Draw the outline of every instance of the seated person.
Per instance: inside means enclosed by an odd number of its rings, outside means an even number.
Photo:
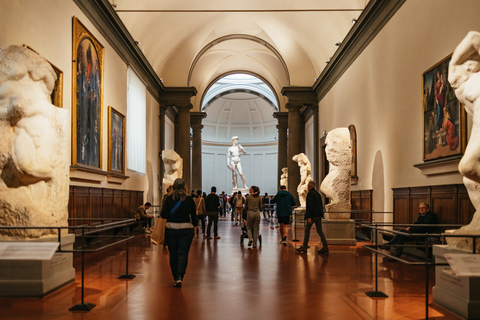
[[[427,224],[437,224],[437,215],[429,210],[429,205],[423,202],[421,202],[419,206],[419,214],[417,220],[414,224],[426,225]],[[397,234],[385,245],[399,245],[393,249],[395,249],[394,256],[399,257],[402,255],[404,242],[410,237],[401,234]],[[435,229],[435,226],[412,226],[401,230],[402,232],[411,233],[434,233]]]
[[[151,206],[152,205],[148,202],[147,201],[144,205],[140,206],[136,209],[135,215],[135,219],[139,221],[143,221],[143,228],[145,229],[145,233],[150,233],[152,232],[151,223],[151,218],[150,216],[146,214],[146,210],[148,210]]]

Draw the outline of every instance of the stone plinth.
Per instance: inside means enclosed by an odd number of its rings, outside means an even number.
[[[54,290],[70,282],[75,280],[75,270],[73,267],[73,253],[62,253],[56,252],[53,256],[51,260],[0,260],[0,297],[41,297]],[[61,237],[61,246],[63,250],[72,250],[75,237],[72,233]],[[57,242],[59,237],[48,237],[37,241],[46,242],[44,241]]]
[[[344,220],[349,221],[350,219],[351,213],[349,212],[325,212],[325,219],[332,220]]]
[[[435,286],[433,288],[433,302],[467,319],[480,319],[480,291],[477,289],[480,288],[480,277],[457,277],[448,265],[444,266],[436,266],[435,272],[436,274]],[[465,254],[465,251],[463,251],[451,248],[446,245],[434,245],[433,250],[436,263],[447,263],[443,254]]]
[[[322,222],[322,228],[327,240],[329,245],[349,245],[356,246],[355,231],[355,220],[338,220],[324,219]]]

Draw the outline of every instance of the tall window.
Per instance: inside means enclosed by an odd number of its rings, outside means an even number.
[[[127,156],[127,168],[130,170],[145,174],[146,170],[146,87],[140,79],[131,68],[128,69],[127,90]]]

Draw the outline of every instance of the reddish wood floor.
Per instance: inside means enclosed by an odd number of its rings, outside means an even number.
[[[387,294],[389,298],[373,298],[366,296],[365,292],[374,290],[374,266],[372,254],[359,243],[356,247],[344,246],[330,246],[330,256],[321,256],[315,253],[319,249],[318,236],[312,234],[310,243],[311,249],[307,254],[296,254],[294,248],[300,245],[297,241],[286,246],[280,245],[278,231],[265,222],[261,223],[262,246],[255,249],[240,245],[241,228],[222,218],[219,225],[220,240],[210,240],[194,239],[190,253],[189,264],[182,288],[174,288],[168,262],[168,250],[160,246],[151,245],[148,237],[141,235],[130,241],[129,272],[137,276],[132,280],[118,280],[117,276],[125,274],[125,245],[86,255],[85,291],[85,302],[97,304],[91,311],[74,312],[67,310],[81,301],[80,259],[75,257],[76,281],[40,299],[0,298],[0,319],[116,319],[192,319],[196,320],[241,319],[425,319],[425,267],[411,266],[397,262],[383,262],[383,258],[379,258],[379,290]],[[462,319],[457,316],[435,305],[429,304],[429,319]],[[434,277],[432,269],[430,282],[433,287]],[[296,238],[303,239],[299,231]]]

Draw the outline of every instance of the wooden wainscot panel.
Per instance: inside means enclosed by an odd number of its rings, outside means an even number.
[[[356,190],[351,192],[351,211],[369,211],[367,212],[354,212],[351,217],[358,220],[371,220],[372,200],[372,196],[373,190]]]
[[[123,190],[114,190],[114,218],[121,218],[123,213]]]
[[[113,189],[103,189],[103,217],[106,218],[115,218],[114,196],[114,194]]]
[[[437,214],[439,224],[466,224],[470,222],[474,214],[475,210],[470,200],[463,184],[449,185],[429,186],[405,188],[397,188],[393,189],[394,215],[394,223],[398,224],[405,223],[414,223],[418,215],[418,207],[421,201],[429,204],[433,212]]]
[[[133,214],[136,210],[139,205],[138,206],[136,202],[137,198],[137,192],[135,191],[131,191],[130,194],[130,206],[128,211],[127,216],[128,217],[132,216]]]
[[[475,214],[475,209],[470,199],[467,191],[464,185],[459,185],[458,192],[458,216],[457,214],[458,219],[457,223],[462,224],[467,224],[471,222],[473,218],[474,212]]]
[[[99,218],[103,218],[103,194],[102,189],[98,188],[90,188],[90,192],[91,210],[91,218],[95,218],[95,219]]]
[[[458,221],[458,187],[455,185],[446,185],[444,186],[432,186],[431,205],[431,210],[436,213],[439,221],[444,224],[456,224]]]
[[[122,198],[123,203],[122,208],[122,212],[120,217],[123,218],[131,217],[133,214],[134,213],[130,211],[131,207],[131,200],[130,196],[131,192],[128,190],[123,190],[123,195],[122,193],[123,200]]]
[[[393,188],[393,222],[396,224],[404,224],[409,223],[410,193],[410,188]]]
[[[72,209],[72,211],[68,213],[70,218],[90,218],[90,196],[89,189],[86,187],[75,186],[70,188],[73,192],[73,203],[71,206],[69,205]],[[84,224],[81,222],[76,222],[72,225]]]
[[[68,207],[70,218],[130,218],[135,210],[132,211],[132,207],[136,208],[143,203],[143,191],[120,190],[116,189],[73,186],[70,186],[70,194]],[[86,222],[79,222],[71,225],[88,223]]]

